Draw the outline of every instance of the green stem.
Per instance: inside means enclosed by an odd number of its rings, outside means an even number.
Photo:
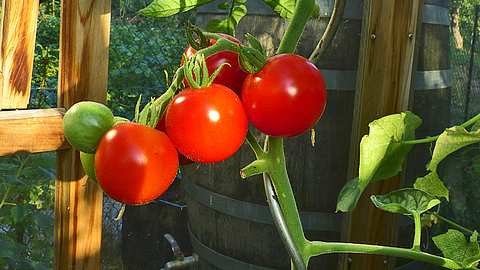
[[[292,237],[296,247],[299,249],[306,262],[308,261],[307,257],[305,254],[304,250],[308,241],[306,240],[301,222],[297,205],[287,172],[282,138],[267,137],[268,143],[267,162],[268,160],[270,166],[268,172],[275,190],[279,204],[286,222],[287,227]]]
[[[422,229],[421,218],[420,213],[413,213],[412,216],[413,214],[415,228],[414,237],[413,243],[412,250],[420,251],[422,249],[420,248],[421,242],[421,235]]]
[[[459,230],[469,234],[473,234],[475,232],[451,220],[440,215],[436,213],[431,212],[430,214],[434,215],[437,218],[441,221],[447,224],[451,227]]]
[[[308,249],[310,256],[315,256],[327,254],[338,253],[368,254],[400,257],[424,262],[443,267],[455,270],[463,269],[462,266],[452,260],[415,250],[403,248],[362,244],[334,242],[320,242],[316,241],[314,242],[310,242]]]
[[[436,141],[439,137],[441,135],[435,135],[437,136],[429,137],[428,137],[421,139],[412,140],[404,141],[403,144],[407,144],[412,145],[416,144],[429,143]],[[473,117],[459,126],[466,128],[467,128],[471,126],[477,122],[480,121],[480,114],[477,114],[477,115]]]
[[[246,138],[246,140],[249,145],[255,154],[258,160],[259,159],[263,159],[266,153],[265,153],[256,139],[250,130],[248,130]]]
[[[315,6],[314,0],[298,0],[295,7],[294,14],[277,50],[277,54],[288,53],[294,53],[296,49],[297,44],[304,30],[306,24],[311,16]]]
[[[249,164],[240,171],[240,174],[243,179],[256,175],[262,174],[267,172],[269,163],[267,160],[261,159],[257,159]]]

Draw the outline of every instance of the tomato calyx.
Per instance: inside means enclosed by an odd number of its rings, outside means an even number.
[[[239,57],[240,65],[246,72],[251,73],[256,73],[260,71],[266,63],[267,59],[266,51],[257,39],[251,34],[248,33],[244,35],[248,43],[248,46],[240,46]]]
[[[229,63],[224,63],[219,66],[211,75],[209,73],[205,59],[205,57],[202,53],[198,53],[190,58],[185,60],[184,67],[184,75],[187,81],[191,88],[195,88],[197,89],[209,87],[225,65],[231,66]]]
[[[211,45],[209,40],[200,28],[193,24],[189,22],[188,23],[186,27],[186,33],[187,41],[190,46],[196,50],[200,50],[206,48]]]

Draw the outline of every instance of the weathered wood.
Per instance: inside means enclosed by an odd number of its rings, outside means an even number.
[[[58,105],[68,108],[80,100],[91,100],[105,103],[108,74],[108,54],[110,23],[110,0],[69,0],[62,2],[61,12],[62,16],[60,39],[60,61]],[[62,270],[68,269],[76,270],[81,269],[96,270],[101,269],[100,255],[102,222],[102,190],[91,181],[87,181],[81,168],[78,152],[73,150],[58,151],[58,178],[56,182],[55,211],[55,269]]]
[[[362,33],[354,116],[350,154],[351,166],[348,173],[352,178],[358,174],[359,143],[363,135],[368,132],[368,123],[377,118],[389,114],[407,110],[412,99],[412,75],[414,70],[415,48],[417,36],[417,31],[421,16],[422,0],[405,1],[401,0],[392,0],[384,1],[366,0],[364,4],[364,20]],[[400,177],[396,177],[387,181],[376,183],[366,190],[347,225],[347,240],[357,242],[391,245],[395,238],[395,221],[392,215],[375,209],[368,199],[371,194],[383,194],[398,187],[400,183]],[[392,265],[385,257],[380,256],[374,257],[370,256],[352,255],[352,259],[349,269],[386,269]],[[346,262],[343,268],[347,269]]]
[[[64,109],[39,109],[37,110],[29,110],[7,111],[0,112],[0,156],[9,155],[18,152],[28,152],[33,153],[51,151],[68,148],[69,146],[64,139],[63,132],[62,117],[63,119]]]
[[[36,33],[39,4],[39,0],[3,0],[3,10],[1,40],[0,67],[1,69],[0,78],[0,109],[26,108],[28,104],[30,95],[30,88],[32,75]]]

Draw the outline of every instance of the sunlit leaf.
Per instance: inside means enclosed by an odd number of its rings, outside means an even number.
[[[344,190],[349,192],[343,194],[351,194],[344,198],[340,195],[341,207],[338,207],[339,203],[337,203],[337,210],[342,211],[346,210],[350,211],[355,208],[358,198],[371,181],[380,181],[398,175],[402,170],[404,161],[412,146],[412,145],[402,143],[407,140],[411,140],[415,138],[415,130],[422,122],[420,118],[411,112],[404,112],[404,113],[389,115],[376,120],[369,124],[369,134],[364,136],[361,141],[360,147],[359,175],[357,188],[348,187]],[[346,204],[351,202],[351,206]]]
[[[414,184],[414,188],[421,190],[437,197],[442,197],[446,199],[447,200],[449,200],[449,191],[444,184],[440,179],[437,173],[438,172],[430,172],[430,173],[423,177],[421,177],[417,178],[415,183]]]
[[[445,257],[450,259],[462,265],[466,268],[470,268],[476,266],[480,258],[480,250],[478,240],[478,233],[475,231],[468,240],[462,232],[456,230],[450,229],[444,234],[438,235],[432,238],[435,244],[442,252]]]
[[[466,146],[476,143],[480,142],[480,130],[469,132],[465,128],[458,126],[446,129],[439,137],[436,142],[431,161],[426,168],[432,171],[436,171],[439,163],[444,159],[450,154]]]
[[[214,19],[209,21],[207,25],[207,30],[213,32],[218,32],[228,34],[234,36],[235,34],[235,30],[237,26],[240,21],[247,13],[246,0],[232,0],[227,17],[224,19]]]

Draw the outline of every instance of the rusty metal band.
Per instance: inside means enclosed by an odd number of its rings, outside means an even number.
[[[423,23],[443,25],[448,26],[450,23],[449,9],[446,5],[442,5],[437,1],[426,1],[424,5],[423,13]],[[346,4],[344,12],[344,19],[362,20],[363,5],[363,1],[355,0],[349,0]],[[248,14],[252,15],[275,16],[275,14],[272,9],[261,1],[248,1],[247,4]],[[217,0],[198,8],[198,13],[219,14],[226,14],[227,11],[217,8],[218,4],[225,1]],[[317,0],[317,4],[319,5],[320,15],[321,18],[329,18],[333,9],[334,0]]]
[[[200,259],[204,260],[211,264],[220,269],[227,270],[275,270],[275,269],[251,264],[225,255],[218,252],[210,248],[201,242],[192,232],[189,225],[188,229],[193,249],[199,255]]]
[[[419,71],[415,72],[415,84],[414,89],[419,91],[424,90],[431,90],[442,89],[447,88],[452,86],[452,72],[449,68],[445,70]],[[335,91],[340,91],[344,90],[349,91],[353,91],[356,87],[356,70],[334,70],[322,69],[321,71],[326,81],[327,89]]]
[[[268,224],[274,224],[269,208],[266,206],[238,200],[232,198],[209,190],[193,183],[186,179],[182,179],[183,187],[189,198],[194,200],[209,208],[227,215],[259,223]],[[302,224],[306,230],[316,231],[341,232],[342,214],[314,212],[310,211],[302,211],[300,214]]]

